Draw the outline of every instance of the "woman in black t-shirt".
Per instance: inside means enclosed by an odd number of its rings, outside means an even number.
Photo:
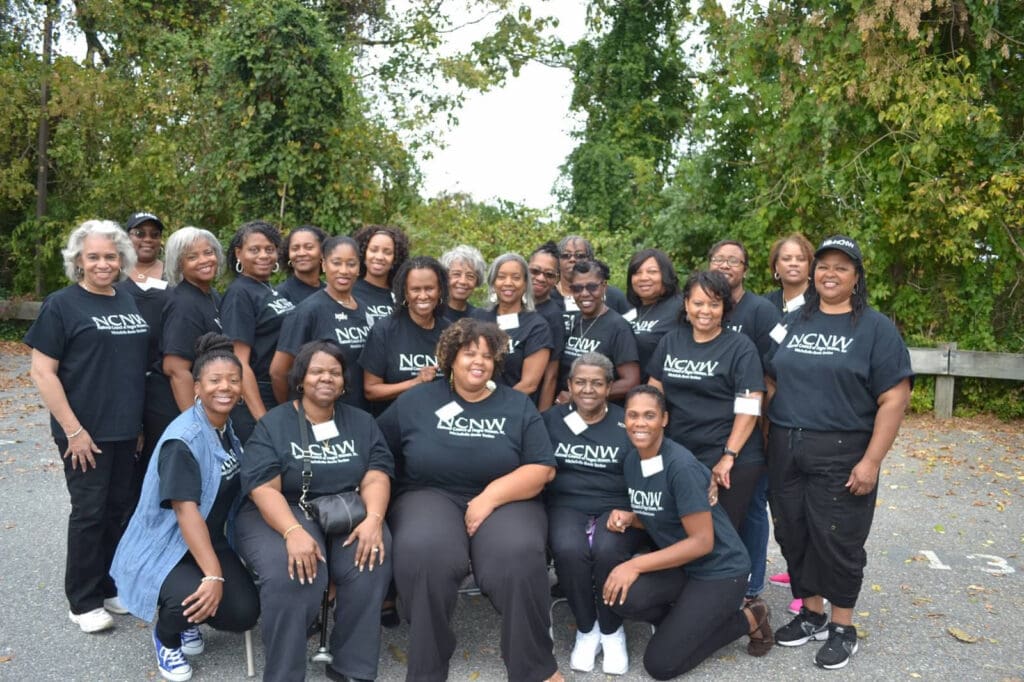
[[[549,542],[559,580],[576,621],[577,632],[570,659],[572,670],[591,672],[597,651],[603,651],[603,671],[607,674],[625,674],[628,669],[628,655],[622,619],[602,602],[597,576],[631,557],[647,538],[641,530],[630,528],[621,533],[607,530],[607,519],[614,509],[627,509],[629,504],[622,463],[630,446],[624,429],[622,408],[607,401],[614,373],[612,362],[600,353],[587,353],[574,361],[569,377],[570,404],[555,406],[542,415],[555,448],[558,470],[545,492],[549,522]]]
[[[776,641],[783,646],[798,646],[812,640],[827,640],[816,654],[815,664],[826,669],[843,668],[857,649],[857,634],[851,618],[862,584],[867,557],[864,546],[872,525],[880,466],[895,440],[910,398],[912,375],[908,350],[891,320],[867,306],[867,290],[861,250],[849,236],[828,237],[816,252],[812,267],[813,285],[802,308],[785,316],[785,328],[768,359],[768,373],[776,389],[769,406],[769,487],[777,540],[788,565],[793,596],[804,600],[798,616],[776,632]],[[831,623],[824,610],[824,598],[831,602]]]
[[[221,318],[225,334],[235,342],[234,352],[243,364],[243,404],[236,408],[232,418],[237,433],[244,443],[251,433],[256,421],[277,403],[273,393],[269,370],[283,318],[294,310],[294,304],[269,285],[270,276],[279,270],[278,254],[282,241],[278,229],[266,222],[254,221],[243,224],[238,228],[228,248],[228,268],[238,275],[225,292],[221,307]]]
[[[452,322],[472,314],[476,308],[468,302],[473,293],[485,280],[486,264],[478,249],[469,245],[461,244],[443,253],[439,261],[447,272],[449,291],[449,296],[445,316]]]
[[[132,498],[131,486],[137,439],[141,432],[147,350],[148,326],[131,296],[113,286],[135,263],[134,251],[127,235],[112,221],[90,220],[73,230],[63,251],[65,272],[72,284],[48,296],[23,341],[32,348],[30,375],[51,415],[51,431],[63,464],[71,504],[68,531],[65,590],[70,606],[70,619],[86,632],[96,632],[114,626],[109,611],[125,613],[116,598],[116,587],[108,572]]]
[[[531,289],[534,299],[535,310],[547,321],[551,333],[553,348],[541,387],[538,407],[542,412],[553,405],[556,392],[560,356],[564,345],[565,328],[562,309],[552,296],[554,289],[560,279],[559,254],[556,243],[549,241],[534,250],[529,259],[529,270]]]
[[[446,273],[435,258],[419,256],[405,262],[394,279],[394,297],[399,306],[392,315],[373,325],[359,360],[364,372],[364,392],[375,414],[379,414],[402,393],[416,385],[433,381],[438,375],[435,348],[442,332],[450,323],[444,315],[448,293]]]
[[[657,249],[643,249],[632,257],[627,268],[627,300],[634,307],[622,316],[632,326],[637,345],[642,381],[646,381],[648,361],[661,338],[668,332],[677,327],[682,301],[679,291],[678,275],[667,254]]]
[[[502,615],[502,656],[511,680],[560,680],[549,634],[549,597],[545,559],[546,516],[538,495],[555,474],[551,443],[539,414],[525,395],[492,381],[507,347],[507,336],[493,324],[463,317],[444,332],[436,350],[445,381],[427,383],[402,394],[378,420],[398,463],[397,493],[389,517],[394,536],[395,577],[400,615],[409,622],[408,679],[445,680],[456,643],[450,622],[460,583],[472,567],[477,583]]]
[[[339,345],[318,339],[300,347],[288,378],[294,400],[278,405],[261,419],[247,444],[242,465],[242,489],[251,499],[237,515],[238,552],[258,575],[263,618],[262,637],[267,654],[264,675],[267,680],[303,680],[305,671],[307,628],[315,620],[328,580],[337,587],[337,605],[330,647],[334,659],[327,672],[332,679],[376,679],[381,639],[381,605],[391,579],[391,536],[384,521],[395,463],[376,423],[366,412],[337,401],[344,389],[344,355]],[[301,505],[308,499],[357,489],[366,507],[366,518],[347,535],[326,536],[316,521],[308,517]],[[311,477],[303,473],[308,460]]]
[[[813,258],[813,247],[810,241],[800,233],[794,233],[774,241],[769,253],[769,265],[771,273],[779,287],[763,296],[784,314],[795,310],[803,305],[810,282],[810,265]]]
[[[409,242],[404,232],[396,227],[379,225],[366,225],[352,236],[359,245],[361,266],[360,279],[355,283],[354,292],[357,300],[367,308],[367,320],[371,327],[379,320],[389,317],[395,309],[396,298],[393,294],[392,287],[396,275],[409,257]]]
[[[277,286],[277,291],[297,306],[307,298],[325,286],[320,279],[322,256],[322,245],[328,235],[321,229],[313,225],[302,225],[291,230],[285,239],[281,252],[282,266],[289,275],[287,279]]]
[[[644,667],[653,678],[665,681],[693,669],[717,650],[747,633],[750,637],[746,651],[752,656],[764,656],[773,645],[767,605],[762,600],[739,609],[745,589],[750,565],[743,544],[721,507],[709,499],[710,472],[686,449],[663,435],[668,418],[663,394],[651,385],[635,387],[626,397],[625,426],[633,448],[626,456],[624,470],[631,510],[614,510],[608,520],[608,530],[621,532],[630,526],[645,528],[658,550],[635,556],[615,567],[603,582],[603,601],[624,618],[641,620],[658,625],[645,650]]]

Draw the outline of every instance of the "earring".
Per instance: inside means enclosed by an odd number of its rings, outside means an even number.
[[[524,293],[521,298],[522,304],[525,307],[527,303],[527,298],[525,292]]]
[[[488,301],[491,303],[496,303],[497,301],[497,296],[496,292],[492,290],[492,291],[489,292],[488,297]]]
[[[197,405],[197,406],[201,404],[201,402],[200,398],[197,393],[194,397],[194,404]]]
[[[774,274],[774,278],[776,281],[780,280],[780,275],[777,270]]]
[[[76,279],[81,280],[84,276],[84,269],[79,266],[74,266],[74,275]]]
[[[240,261],[236,261],[235,268],[236,273],[242,274],[242,267]]]
[[[245,405],[245,401],[244,397],[240,396],[237,403],[239,406]]]
[[[273,269],[273,272],[276,273],[280,271],[280,263],[278,262],[276,262]]]
[[[304,391],[304,387],[301,385],[300,385],[296,387],[296,392],[300,394],[302,394]]]
[[[293,266],[291,259],[288,259],[287,262],[287,266],[290,268],[294,267]]]

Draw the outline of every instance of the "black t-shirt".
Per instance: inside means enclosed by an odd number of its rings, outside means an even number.
[[[202,479],[199,463],[183,441],[175,439],[164,442],[158,454],[159,496],[161,508],[170,509],[172,501],[191,501],[198,505],[201,501]],[[221,463],[221,477],[216,497],[206,520],[212,544],[216,547],[226,547],[225,527],[231,508],[240,493],[239,460],[223,436],[220,441],[229,457]]]
[[[608,283],[606,290],[605,299],[606,305],[611,309],[622,315],[634,307],[628,301],[623,290]],[[565,298],[556,288],[552,288],[549,299],[553,301],[563,310],[575,308],[575,302],[570,302],[567,307]]]
[[[130,278],[116,283],[114,287],[127,293],[133,297],[139,312],[146,321],[149,326],[147,356],[147,368],[152,367],[160,360],[160,348],[162,328],[162,317],[165,304],[168,297],[168,290],[164,281],[160,280],[152,280],[163,284],[163,289],[153,285],[147,289],[140,288],[136,282]]]
[[[365,409],[369,406],[363,391],[363,371],[358,361],[369,334],[369,327],[365,315],[365,306],[357,303],[356,311],[346,308],[333,299],[324,289],[308,298],[296,307],[295,311],[284,320],[276,349],[294,357],[302,345],[313,340],[331,341],[341,346],[345,364],[345,392],[341,398],[344,403]]]
[[[195,341],[204,334],[210,332],[223,333],[220,318],[220,296],[214,289],[205,294],[201,289],[184,280],[170,290],[163,315],[162,356],[170,355],[183,358],[191,362],[195,357]]]
[[[283,495],[291,503],[299,502],[301,494],[303,458],[310,457],[312,476],[307,499],[357,489],[368,470],[377,470],[394,477],[394,459],[375,421],[364,411],[341,403],[336,404],[334,420],[339,435],[319,442],[315,439],[311,424],[304,420],[309,447],[303,451],[297,412],[292,402],[288,401],[270,410],[258,423],[246,444],[242,465],[242,492],[247,495],[255,488],[280,475]]]
[[[778,312],[779,310],[783,316],[788,312],[792,312],[800,308],[803,304],[803,296],[801,295],[797,301],[795,306],[788,306],[783,299],[783,290],[779,288],[761,296],[772,304]]]
[[[560,360],[559,376],[557,390],[566,390],[570,368],[576,358],[588,352],[598,352],[605,355],[615,367],[630,362],[638,362],[639,357],[631,326],[616,312],[610,309],[594,319],[587,320],[577,314],[572,328],[567,335]]]
[[[686,324],[665,335],[654,352],[647,369],[651,377],[661,382],[670,408],[670,417],[667,432],[671,439],[692,451],[706,467],[713,468],[721,456],[735,419],[734,406],[736,396],[748,392],[763,392],[765,388],[763,371],[754,343],[744,335],[725,329],[711,341],[699,343],[693,339],[692,329]],[[740,452],[735,465],[764,464],[762,437],[755,429]]]
[[[518,321],[516,327],[503,329],[510,339],[501,375],[494,378],[512,387],[521,380],[524,359],[545,348],[552,350],[553,344],[548,324],[544,318],[536,312],[525,311],[518,314]],[[476,309],[472,315],[476,319],[497,323],[496,309],[492,310]],[[536,404],[538,390],[532,398]]]
[[[57,374],[75,416],[96,442],[135,439],[141,430],[148,342],[148,325],[136,307],[134,299],[123,290],[115,290],[115,296],[93,294],[76,284],[53,293],[45,299],[37,318],[24,337],[24,343],[59,362]],[[51,433],[56,438],[64,438],[64,432],[51,414]]]
[[[472,317],[477,310],[480,310],[472,305],[467,303],[467,306],[465,310],[457,310],[445,305],[444,316],[449,322],[453,323],[465,317]]]
[[[679,327],[678,316],[683,303],[681,295],[676,295],[657,302],[649,306],[642,306],[631,309],[622,316],[632,327],[637,346],[641,371],[641,381],[645,382],[648,376],[647,365],[654,351],[662,337],[668,332]]]
[[[743,296],[726,317],[723,321],[723,326],[744,334],[753,341],[758,351],[759,357],[763,359],[771,348],[772,342],[770,334],[781,319],[781,314],[772,304],[762,297],[746,290]]]
[[[325,284],[321,281],[317,287],[312,287],[292,274],[284,281],[279,284],[276,288],[279,294],[290,300],[293,304],[297,306],[311,295],[324,288]]]
[[[458,503],[465,504],[493,481],[526,464],[556,465],[551,442],[540,415],[528,397],[506,386],[498,385],[495,391],[479,402],[468,402],[459,397],[445,381],[419,385],[399,396],[378,421],[397,462],[399,491],[428,488],[440,490]],[[437,413],[454,401],[462,411],[443,420]]]
[[[685,448],[665,437],[661,450],[662,470],[648,477],[643,476],[639,454],[633,449],[626,455],[624,470],[632,510],[638,515],[648,533],[658,547],[663,549],[687,538],[681,519],[690,514],[711,511],[715,538],[712,552],[681,567],[690,577],[701,580],[712,580],[745,577],[750,573],[750,562],[746,549],[721,505],[710,506],[707,498],[711,472]]]
[[[395,309],[395,303],[392,291],[388,288],[383,288],[372,284],[361,278],[356,280],[353,289],[353,294],[357,301],[366,308],[366,319],[371,328],[380,320],[390,317]]]
[[[436,348],[441,334],[451,323],[443,318],[436,319],[433,329],[424,329],[415,323],[404,310],[397,314],[378,321],[372,328],[358,362],[364,370],[382,378],[385,384],[401,383],[416,376],[421,368],[437,365]],[[389,405],[390,401],[372,403],[378,414]]]
[[[783,321],[788,331],[779,345],[774,346],[767,365],[769,375],[776,380],[776,392],[769,406],[769,421],[784,427],[823,431],[873,432],[878,397],[904,379],[913,377],[908,350],[895,326],[887,317],[869,307],[853,325],[851,313],[831,315],[816,310],[805,320],[802,309],[789,314]]]
[[[239,276],[229,286],[224,295],[221,306],[221,319],[225,335],[234,340],[250,345],[250,365],[258,382],[270,382],[269,369],[276,347],[278,336],[284,317],[294,310],[294,304],[267,284],[246,276]]]
[[[558,360],[564,347],[565,327],[562,315],[562,310],[552,297],[545,301],[535,306],[535,311],[543,317],[548,323],[551,334],[553,346],[551,360]]]
[[[556,478],[545,488],[548,506],[563,506],[591,515],[598,516],[612,509],[629,509],[629,504],[623,472],[623,461],[631,446],[624,427],[624,409],[609,403],[607,412],[601,421],[591,425],[577,435],[565,422],[565,417],[573,412],[571,405],[557,405],[544,412],[542,416],[555,449],[554,453],[558,463]]]

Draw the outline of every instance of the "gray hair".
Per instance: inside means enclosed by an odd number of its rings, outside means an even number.
[[[534,299],[531,285],[529,280],[528,263],[520,254],[508,252],[495,258],[488,269],[487,276],[487,282],[489,290],[489,295],[495,295],[494,286],[498,272],[501,266],[509,262],[514,262],[520,265],[523,274],[525,289],[523,300],[523,308],[527,311],[535,311],[535,306]]]
[[[480,251],[476,248],[472,246],[464,244],[460,244],[447,251],[440,257],[439,261],[446,271],[450,269],[455,264],[460,262],[470,267],[476,275],[477,279],[477,287],[485,281],[485,275],[486,263]]]
[[[591,243],[587,238],[581,235],[570,234],[564,237],[558,242],[557,246],[559,254],[563,253],[571,242],[579,241],[583,243],[589,259],[593,259],[594,253]]]
[[[591,366],[599,368],[604,372],[606,379],[610,384],[614,379],[615,369],[610,359],[602,353],[594,352],[587,352],[575,359],[571,366],[569,376],[570,378],[574,376],[578,367],[585,366]]]
[[[65,273],[69,280],[74,283],[80,282],[83,276],[82,269],[76,262],[81,255],[85,239],[91,236],[98,236],[106,238],[113,242],[119,255],[120,261],[120,270],[119,279],[124,279],[126,275],[135,265],[137,259],[134,248],[126,232],[115,221],[94,219],[85,221],[70,233],[66,249],[62,249],[63,264]]]
[[[222,276],[225,265],[225,258],[223,248],[221,244],[214,234],[207,230],[191,226],[186,226],[174,232],[169,238],[165,247],[165,277],[170,286],[174,286],[180,283],[182,278],[181,260],[187,251],[198,242],[204,240],[208,242],[215,251],[217,259],[217,277]]]

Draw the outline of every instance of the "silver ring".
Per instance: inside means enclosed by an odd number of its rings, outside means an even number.
[[[371,550],[371,552],[378,552],[379,550],[379,548],[377,547],[373,547]]]

